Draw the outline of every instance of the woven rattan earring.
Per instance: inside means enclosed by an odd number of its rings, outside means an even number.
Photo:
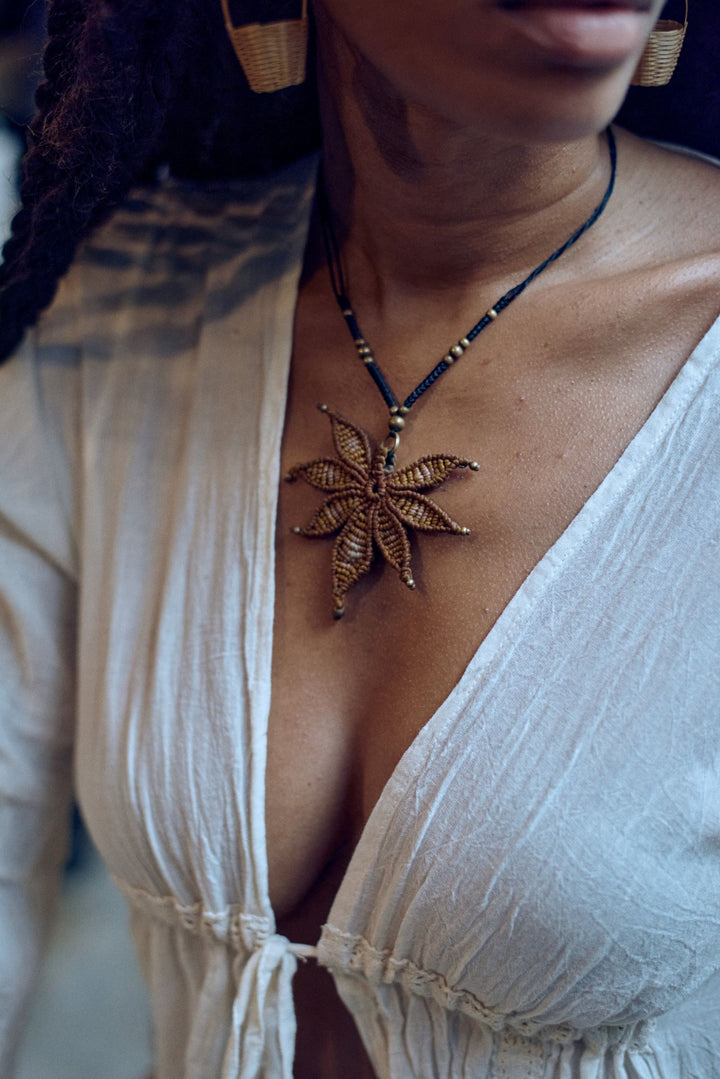
[[[307,0],[302,0],[302,10],[300,19],[275,21],[263,24],[253,23],[238,27],[233,26],[227,0],[221,0],[226,29],[251,89],[257,93],[269,93],[304,82],[306,75],[308,29]]]
[[[647,87],[667,85],[673,75],[683,44],[688,23],[688,0],[685,1],[685,19],[683,24],[671,19],[659,19],[648,39],[631,81],[631,85]]]

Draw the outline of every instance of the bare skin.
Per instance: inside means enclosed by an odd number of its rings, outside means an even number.
[[[378,567],[350,593],[346,618],[334,624],[330,604],[330,541],[297,539],[289,527],[306,521],[319,500],[301,483],[280,491],[276,571],[276,618],[266,800],[270,892],[280,931],[297,941],[315,943],[362,829],[399,759],[457,682],[471,657],[527,575],[568,526],[644,422],[720,308],[720,179],[710,166],[663,152],[620,132],[617,191],[600,223],[500,317],[414,409],[402,438],[402,461],[441,449],[480,461],[479,475],[462,474],[437,492],[437,502],[472,531],[471,537],[425,537],[414,545],[415,593],[406,592],[390,569]],[[369,61],[375,80],[357,72],[357,55],[369,47],[352,23],[350,0],[325,0],[318,13],[322,80],[328,183],[359,320],[394,387],[404,396],[507,287],[520,280],[586,218],[606,187],[609,165],[602,128],[619,104],[634,63],[633,57],[593,80],[578,76],[574,102],[558,101],[557,72],[545,76],[533,57],[518,60],[515,72],[489,60],[490,82],[515,79],[514,114],[503,119],[461,86],[437,93],[442,105],[433,113],[403,65],[396,73],[381,48]],[[298,300],[283,447],[283,468],[331,452],[328,423],[314,408],[323,400],[380,439],[386,432],[387,411],[352,348],[332,295],[314,230]],[[299,1079],[371,1079],[372,1071],[328,975],[310,962],[297,978]],[[492,24],[493,1],[486,1],[490,40],[503,47],[503,23]],[[367,19],[377,18],[377,40],[383,37],[380,0],[371,0]],[[524,106],[524,62],[533,78]],[[493,82],[482,100],[492,103]]]

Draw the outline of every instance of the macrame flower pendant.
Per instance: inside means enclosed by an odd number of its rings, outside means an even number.
[[[475,462],[449,454],[428,455],[402,468],[394,469],[394,446],[390,451],[383,443],[373,450],[367,433],[334,413],[325,406],[319,406],[330,418],[337,458],[320,458],[292,468],[286,478],[290,482],[299,478],[328,495],[307,526],[292,528],[293,533],[311,538],[330,536],[339,531],[332,554],[333,618],[340,619],[345,611],[345,597],[350,588],[369,571],[377,549],[397,572],[402,582],[412,590],[415,586],[411,566],[411,550],[407,530],[414,529],[423,532],[468,535],[470,530],[460,525],[423,493],[440,485],[458,468],[479,469]]]

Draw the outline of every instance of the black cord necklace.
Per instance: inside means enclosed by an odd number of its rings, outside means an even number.
[[[321,220],[332,289],[359,356],[376,385],[388,409],[388,435],[373,449],[368,434],[323,405],[318,408],[330,417],[337,458],[320,458],[292,468],[286,478],[290,481],[300,478],[328,495],[307,526],[292,528],[294,533],[311,538],[329,536],[339,531],[332,554],[333,615],[337,620],[344,614],[346,593],[370,569],[376,548],[396,570],[405,586],[415,588],[411,570],[411,550],[406,528],[433,533],[469,534],[469,529],[460,526],[424,493],[442,484],[455,469],[469,468],[476,472],[480,466],[474,461],[443,453],[426,456],[396,471],[396,455],[408,412],[422,395],[461,358],[474,340],[542,273],[580,239],[601,217],[614,190],[617,168],[617,148],[611,128],[606,131],[612,171],[604,196],[584,223],[571,236],[524,279],[509,290],[447,352],[401,404],[362,333],[348,297],[339,250],[324,189],[320,190]]]

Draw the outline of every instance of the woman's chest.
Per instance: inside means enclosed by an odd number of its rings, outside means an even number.
[[[358,486],[352,503],[337,486],[336,466],[328,488],[304,480],[317,478],[317,469],[282,487],[279,497],[276,549],[276,607],[266,804],[271,887],[280,910],[292,910],[340,846],[352,847],[404,752],[452,692],[471,660],[524,581],[562,535],[610,470],[660,397],[678,361],[659,351],[650,370],[639,347],[614,362],[608,358],[615,345],[594,353],[577,322],[565,334],[564,352],[558,353],[520,333],[518,346],[509,333],[495,337],[496,353],[464,356],[465,370],[450,371],[407,416],[395,462],[396,474],[419,459],[453,454],[479,462],[480,470],[458,469],[436,488],[416,488],[470,533],[412,529],[393,503],[411,496],[384,492],[386,511],[401,518],[411,553],[414,590],[408,590],[372,516],[377,500],[376,485]],[[386,433],[387,411],[366,373],[340,338],[329,351],[303,352],[303,314],[299,311],[283,442],[283,473],[301,462],[347,458],[344,436],[315,406],[320,402],[369,434],[368,480],[373,447]],[[371,565],[348,590],[342,620],[332,620],[333,588],[348,553],[342,537],[352,529],[354,513],[368,537]],[[402,364],[397,396],[412,388],[412,364]],[[561,657],[549,655],[537,678],[547,680]],[[322,536],[304,536],[324,514]]]

